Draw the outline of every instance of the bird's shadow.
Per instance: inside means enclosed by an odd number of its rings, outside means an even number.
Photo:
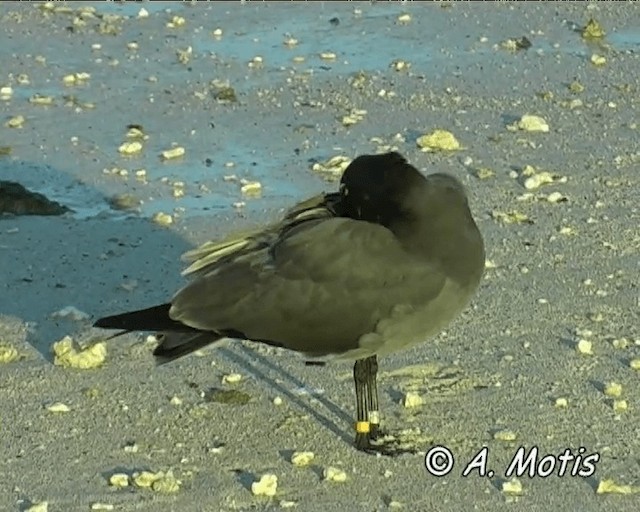
[[[286,397],[288,401],[296,406],[348,444],[353,444],[353,438],[347,434],[344,428],[340,428],[337,424],[301,396],[296,394],[276,379],[269,376],[268,372],[273,372],[292,387],[305,387],[305,383],[276,363],[248,347],[237,344],[234,349],[224,348],[216,349],[224,357],[268,385],[272,389]],[[353,418],[345,413],[343,409],[323,395],[314,395],[314,399],[318,401],[323,407],[343,422],[348,424],[352,422]]]
[[[82,338],[91,334],[91,315],[146,306],[146,300],[169,296],[180,284],[180,255],[190,247],[189,243],[171,230],[154,223],[134,212],[113,211],[104,193],[79,181],[63,171],[47,164],[3,158],[0,162],[0,176],[18,182],[34,192],[44,193],[48,198],[68,207],[73,211],[58,216],[18,215],[0,215],[0,230],[3,234],[0,244],[0,315],[19,320],[24,330],[16,334],[48,361],[52,361],[51,345],[66,335]],[[59,315],[70,305],[77,309],[71,316]],[[5,326],[10,321],[0,321]]]
[[[9,232],[0,244],[0,283],[5,286],[2,295],[12,300],[2,301],[0,314],[18,319],[26,326],[25,341],[50,363],[53,358],[51,345],[67,334],[80,338],[96,335],[90,327],[93,317],[115,312],[147,307],[151,303],[165,302],[182,284],[180,255],[193,246],[174,231],[158,225],[136,214],[109,211],[108,198],[98,190],[76,181],[63,171],[46,165],[15,160],[0,161],[0,172],[3,177],[17,181],[37,192],[45,192],[48,197],[75,210],[62,216],[0,216],[0,229]],[[219,348],[226,357],[284,396],[293,404],[348,443],[353,442],[347,432],[305,399],[290,390],[297,387],[304,387],[304,383],[273,361],[238,343],[231,349]],[[326,397],[313,395],[331,415],[348,424],[352,419],[337,405]],[[89,316],[81,320],[57,317],[55,313],[71,305]],[[82,216],[76,213],[84,202],[94,205],[99,214]],[[281,384],[268,375],[273,372],[287,384]],[[213,239],[224,227],[217,223],[218,232],[210,234]]]

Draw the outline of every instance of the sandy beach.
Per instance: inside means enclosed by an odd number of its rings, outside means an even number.
[[[525,3],[387,2],[1,3],[0,12],[0,180],[14,181],[73,210],[60,216],[3,215],[0,224],[0,511],[211,511],[290,510],[305,511],[636,511],[640,500],[640,9],[632,2]],[[109,333],[90,326],[97,317],[164,302],[184,283],[180,255],[197,244],[277,219],[288,206],[313,194],[336,190],[341,164],[358,155],[397,150],[422,172],[450,172],[463,182],[488,251],[485,275],[471,306],[441,336],[380,361],[380,399],[384,425],[409,437],[420,453],[392,458],[362,454],[353,448],[354,391],[350,363],[310,367],[296,354],[233,339],[162,367],[154,364],[152,336],[132,334],[104,342]],[[53,350],[68,335],[76,348],[100,347],[83,370]],[[435,448],[452,456],[452,469],[439,471]],[[525,468],[520,476],[508,471],[514,460]],[[455,140],[436,136],[446,130]]]

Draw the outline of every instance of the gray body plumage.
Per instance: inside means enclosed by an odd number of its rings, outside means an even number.
[[[242,337],[301,352],[310,357],[331,356],[356,360],[376,354],[383,355],[423,341],[438,333],[466,306],[478,286],[484,267],[484,250],[482,238],[471,215],[462,185],[452,176],[437,174],[423,176],[395,152],[386,155],[364,156],[355,160],[344,174],[339,193],[319,195],[293,207],[279,223],[216,243],[210,242],[185,254],[189,266],[184,273],[191,281],[173,296],[168,311],[170,327],[162,336],[156,355],[175,358],[225,336]],[[144,322],[137,326],[135,313],[101,319],[96,325],[130,330],[153,327]]]

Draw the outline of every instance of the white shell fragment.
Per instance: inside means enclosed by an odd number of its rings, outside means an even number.
[[[576,347],[578,352],[581,354],[587,355],[591,355],[593,354],[592,349],[592,342],[584,339],[580,339],[578,342]]]
[[[184,17],[178,16],[177,15],[172,17],[170,21],[166,23],[166,27],[169,28],[178,28],[183,26],[186,24],[186,20]]]
[[[262,186],[260,182],[256,181],[241,180],[241,192],[244,196],[251,197],[259,197],[262,192]]]
[[[44,502],[40,502],[34,503],[29,507],[22,509],[26,512],[48,512],[48,502],[46,501],[42,501]]]
[[[39,94],[35,94],[28,99],[31,104],[45,106],[50,106],[54,104],[54,96],[41,95]]]
[[[91,75],[85,72],[76,73],[65,75],[62,80],[64,84],[69,86],[74,85],[79,85],[84,83],[90,79]]]
[[[70,412],[71,410],[69,406],[61,402],[56,402],[46,407],[49,412],[58,413],[63,413]]]
[[[447,151],[452,151],[460,149],[460,143],[452,133],[448,131],[440,129],[436,129],[431,133],[420,136],[416,141],[419,148],[426,152],[442,150]]]
[[[525,165],[519,176],[524,186],[528,190],[534,190],[544,185],[555,183],[567,183],[568,179],[566,176],[562,176],[548,171],[541,171],[530,165]]]
[[[343,116],[342,121],[343,126],[351,126],[363,120],[365,115],[367,114],[367,110],[357,109],[352,109],[348,115]]]
[[[547,195],[545,198],[547,202],[556,204],[557,203],[565,202],[568,200],[567,196],[566,196],[559,192],[555,191]]]
[[[10,99],[12,99],[11,98],[13,94],[13,90],[11,86],[2,86],[4,87],[0,87],[0,100],[6,101]]]
[[[495,171],[489,168],[483,167],[478,169],[477,169],[475,173],[477,178],[481,180],[485,180],[491,178],[495,176]]]
[[[494,439],[496,440],[509,442],[514,441],[517,439],[517,435],[515,432],[507,430],[502,430],[494,433]]]
[[[54,318],[61,318],[68,319],[74,321],[82,321],[90,319],[90,315],[78,309],[73,306],[68,306],[58,311],[55,312],[50,315]]]
[[[605,385],[604,392],[606,396],[618,398],[622,395],[622,385],[618,383],[614,382],[610,382]]]
[[[254,495],[259,496],[266,496],[271,497],[275,496],[277,490],[278,480],[276,475],[272,474],[264,474],[260,479],[260,480],[251,484],[251,490]]]
[[[14,347],[4,343],[0,343],[0,363],[9,363],[17,360],[19,355],[17,350]]]
[[[126,142],[120,145],[118,149],[119,153],[126,155],[132,155],[140,153],[143,147],[142,143],[139,141],[132,141],[130,142]]]
[[[152,220],[156,223],[160,225],[166,226],[171,224],[173,223],[173,219],[171,215],[163,212],[158,212],[153,215]]]
[[[622,485],[618,484],[612,479],[605,479],[600,481],[596,490],[596,494],[634,494],[640,492],[640,487],[636,487],[629,485]]]
[[[515,124],[508,127],[509,129],[514,130],[519,130],[531,132],[542,132],[544,133],[549,132],[550,128],[546,120],[540,116],[525,114]]]
[[[116,473],[111,475],[109,479],[109,485],[113,487],[122,488],[129,486],[129,475],[122,473]]]
[[[337,155],[322,163],[318,162],[313,164],[312,169],[315,172],[319,172],[329,181],[337,181],[351,162],[349,157],[342,155]]]
[[[524,187],[528,190],[534,190],[538,188],[543,185],[553,183],[554,180],[552,174],[546,171],[544,171],[533,175],[527,178],[524,182]]]
[[[140,126],[130,126],[127,131],[125,136],[130,139],[148,139],[148,137]]]
[[[174,477],[172,471],[162,472],[143,471],[134,473],[132,479],[135,486],[145,488],[151,488],[153,491],[165,494],[172,494],[177,492],[180,488],[181,482]]]
[[[422,396],[418,393],[410,391],[406,393],[403,400],[403,404],[405,408],[414,408],[419,407],[423,405],[423,401]]]
[[[102,342],[96,343],[88,347],[82,349],[76,347],[73,339],[69,336],[65,336],[63,339],[53,344],[54,360],[54,364],[68,368],[85,369],[91,369],[99,367],[104,363],[107,354],[106,343]]]
[[[294,452],[291,457],[291,463],[295,466],[299,467],[303,467],[307,466],[314,460],[315,456],[314,452],[306,451],[299,452]]]
[[[555,404],[554,404],[556,408],[564,408],[568,407],[568,401],[567,399],[563,397],[560,397],[555,400]]]
[[[263,57],[258,55],[259,56],[254,56],[250,62],[248,63],[248,67],[253,68],[261,68],[263,65],[264,61]]]
[[[115,509],[114,504],[96,502],[91,504],[91,510],[104,511],[110,511]]]
[[[225,384],[234,384],[239,383],[242,379],[243,378],[241,374],[237,373],[231,373],[233,374],[228,374],[223,376],[222,379],[222,383]]]
[[[161,156],[164,160],[168,160],[175,159],[181,157],[185,155],[185,148],[180,146],[175,147],[167,150],[162,151]]]
[[[628,410],[628,404],[627,400],[621,399],[617,399],[613,401],[612,407],[615,413],[620,413],[624,412]]]
[[[515,224],[532,223],[532,222],[527,215],[521,212],[514,210],[508,212],[504,212],[493,210],[491,213],[492,218],[497,221],[503,224]]]
[[[22,128],[25,122],[25,118],[21,115],[17,115],[10,118],[5,124],[6,127],[11,128]]]
[[[326,481],[341,483],[347,481],[347,476],[346,472],[340,469],[335,467],[329,466],[323,470],[323,475]]]
[[[502,483],[502,492],[508,495],[517,496],[521,495],[523,491],[523,487],[521,482],[516,478],[510,480]]]

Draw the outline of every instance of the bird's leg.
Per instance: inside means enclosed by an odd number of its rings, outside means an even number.
[[[374,439],[377,438],[380,432],[380,419],[378,401],[377,376],[378,368],[377,355],[373,355],[364,360],[368,367],[368,382],[366,388],[367,396],[368,418],[370,425],[370,439]]]
[[[396,456],[405,453],[416,453],[415,447],[404,444],[397,439],[382,432],[380,428],[380,420],[378,406],[377,375],[378,369],[377,357],[374,355],[366,358],[357,360],[354,365],[354,376],[356,395],[356,434],[355,445],[358,450],[390,456]]]
[[[355,445],[358,450],[368,450],[371,445],[371,427],[368,408],[370,401],[370,394],[368,390],[370,379],[370,366],[367,359],[357,359],[354,365],[354,378],[356,398],[356,421],[355,428],[356,432]]]

